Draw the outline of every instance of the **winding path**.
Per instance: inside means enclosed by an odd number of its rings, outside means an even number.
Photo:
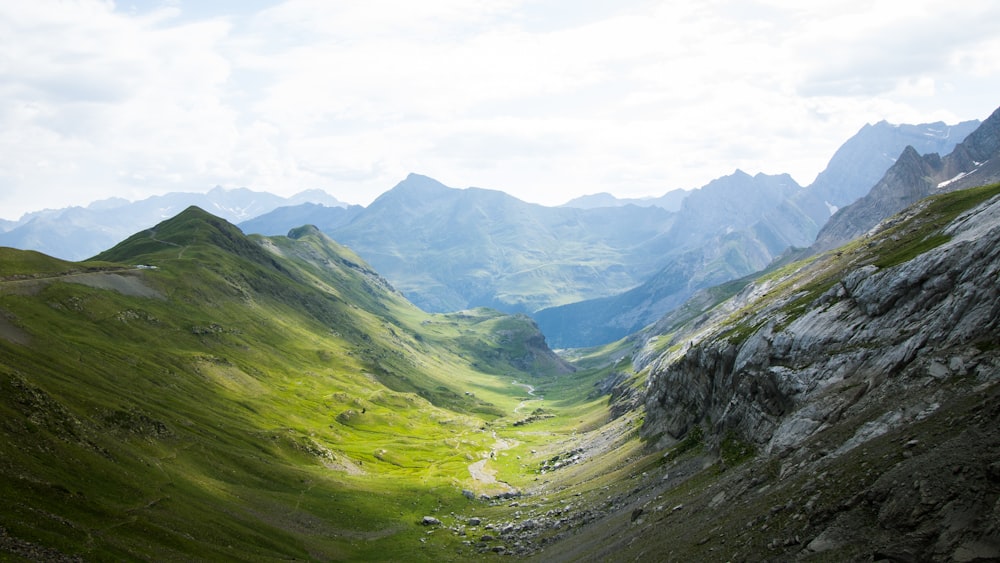
[[[524,407],[526,403],[534,401],[540,401],[544,399],[544,397],[535,395],[535,389],[532,385],[528,384],[520,383],[515,380],[511,382],[513,385],[525,388],[529,396],[533,397],[532,399],[528,399],[521,401],[517,407],[512,411],[516,414],[519,414],[520,410]]]
[[[510,485],[502,481],[498,481],[495,476],[495,472],[486,468],[487,463],[490,459],[494,459],[499,451],[510,449],[518,444],[515,440],[499,438],[493,430],[494,443],[489,453],[483,454],[483,458],[469,465],[468,469],[474,481],[489,485],[498,484],[509,490],[514,490]],[[532,398],[521,401],[512,411],[518,415],[520,411],[528,402],[540,401],[545,398],[535,394],[535,389],[532,385],[518,382],[514,379],[511,384],[524,388]]]
[[[517,445],[516,441],[497,437],[495,430],[492,434],[495,441],[491,449],[488,454],[483,454],[483,459],[469,465],[469,472],[473,479],[484,484],[499,484],[508,490],[512,490],[509,484],[502,481],[498,481],[495,476],[495,471],[485,469],[486,465],[489,460],[495,458],[497,452],[512,448]]]

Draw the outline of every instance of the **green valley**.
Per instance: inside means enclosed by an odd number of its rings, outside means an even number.
[[[581,376],[549,350],[530,319],[483,310],[431,316],[413,307],[355,255],[309,227],[290,232],[290,237],[248,238],[231,225],[194,207],[86,262],[70,263],[7,248],[0,257],[0,427],[3,551],[28,559],[321,559],[463,559],[462,535],[421,524],[424,515],[458,526],[457,517],[486,502],[467,498],[508,493],[529,484],[535,476],[524,468],[538,463],[553,437],[573,434],[569,419],[603,420],[604,402],[575,396]],[[529,411],[544,412],[528,433],[510,431]],[[479,462],[480,480],[469,468]]]
[[[26,251],[0,249],[0,556],[13,561],[169,560],[466,561],[505,557],[545,561],[666,560],[892,560],[916,555],[967,561],[1000,557],[994,526],[1000,494],[1000,434],[993,424],[1000,410],[995,273],[1000,262],[1000,184],[934,195],[888,220],[861,240],[704,291],[652,326],[615,343],[554,354],[531,319],[481,308],[439,315],[418,310],[355,254],[309,225],[276,237],[246,236],[230,224],[195,207],[83,263],[64,262]]]

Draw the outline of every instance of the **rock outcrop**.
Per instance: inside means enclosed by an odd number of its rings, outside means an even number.
[[[722,555],[729,560],[992,561],[1000,559],[1000,433],[996,423],[1000,408],[1000,185],[932,197],[883,223],[863,239],[812,260],[762,277],[716,308],[679,325],[664,325],[633,360],[650,371],[645,397],[646,415],[642,433],[654,448],[677,452],[695,437],[717,454],[714,463],[683,495],[658,482],[678,470],[670,461],[635,488],[638,500],[625,506],[617,518],[653,507],[664,498],[682,498],[690,508],[683,519],[663,515],[646,524],[634,524],[621,540],[600,533],[610,517],[587,529],[587,547],[630,558],[638,554],[628,546],[653,534],[671,541],[644,540],[643,550],[659,550],[665,559],[698,560]],[[750,461],[733,460],[733,445],[756,452]]]
[[[953,220],[939,235],[948,241],[903,263],[887,265],[884,245],[922,231],[934,217],[921,215],[922,207],[912,211],[910,220],[887,223],[869,244],[818,259],[811,264],[812,272],[794,282],[799,286],[783,292],[778,286],[789,281],[776,278],[748,286],[730,307],[715,313],[717,326],[712,336],[692,339],[687,350],[655,360],[646,395],[647,416],[643,433],[648,437],[681,438],[693,425],[708,425],[717,437],[731,431],[770,451],[792,447],[821,428],[832,423],[864,396],[891,394],[930,379],[969,376],[983,381],[1000,377],[1000,367],[995,349],[1000,331],[1000,289],[995,282],[1000,271],[1000,197],[995,197]],[[741,307],[745,315],[728,313]]]

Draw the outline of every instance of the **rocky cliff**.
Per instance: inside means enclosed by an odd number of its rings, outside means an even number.
[[[712,447],[724,449],[727,442],[749,443],[760,455],[756,464],[730,477],[731,498],[739,488],[744,502],[767,494],[797,507],[786,537],[777,537],[768,549],[804,557],[823,552],[896,560],[938,559],[967,561],[1000,556],[1000,466],[994,461],[1000,450],[1000,433],[989,421],[1000,409],[1000,286],[1000,185],[930,197],[880,225],[869,235],[833,252],[778,270],[746,286],[738,295],[693,320],[647,337],[645,351],[636,355],[638,367],[650,369],[645,398],[646,416],[642,434],[652,443],[665,448],[690,438],[694,428]],[[832,487],[829,509],[817,510],[821,485]],[[761,516],[761,522],[776,519],[781,507]],[[774,483],[756,491],[763,481]]]
[[[995,197],[956,218],[939,232],[928,233],[928,227],[940,221],[952,199],[925,203],[882,225],[880,231],[844,250],[820,257],[792,276],[771,276],[748,286],[734,300],[697,321],[713,328],[682,342],[687,348],[656,358],[646,400],[648,413],[644,433],[680,438],[695,424],[710,422],[716,433],[732,429],[770,450],[793,446],[847,406],[838,400],[817,403],[813,400],[833,385],[869,390],[905,385],[925,377],[940,378],[958,374],[998,375],[993,350],[1000,329],[1000,288],[995,284],[1000,266],[1000,199]],[[922,244],[941,244],[900,263],[892,263],[913,248],[890,246],[915,235],[922,236]]]

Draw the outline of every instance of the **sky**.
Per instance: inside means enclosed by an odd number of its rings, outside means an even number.
[[[114,196],[134,200],[168,192],[244,187],[286,196],[317,187],[345,202],[367,204],[415,171],[457,188],[474,186],[504,191],[526,201],[555,206],[581,195],[608,191],[620,197],[658,196],[677,188],[692,189],[739,169],[749,173],[788,173],[802,185],[810,184],[842,143],[868,122],[919,123],[987,118],[1000,104],[1000,3],[993,0],[836,0],[665,0],[118,0],[0,2],[0,218],[16,219],[28,211],[85,204]]]

